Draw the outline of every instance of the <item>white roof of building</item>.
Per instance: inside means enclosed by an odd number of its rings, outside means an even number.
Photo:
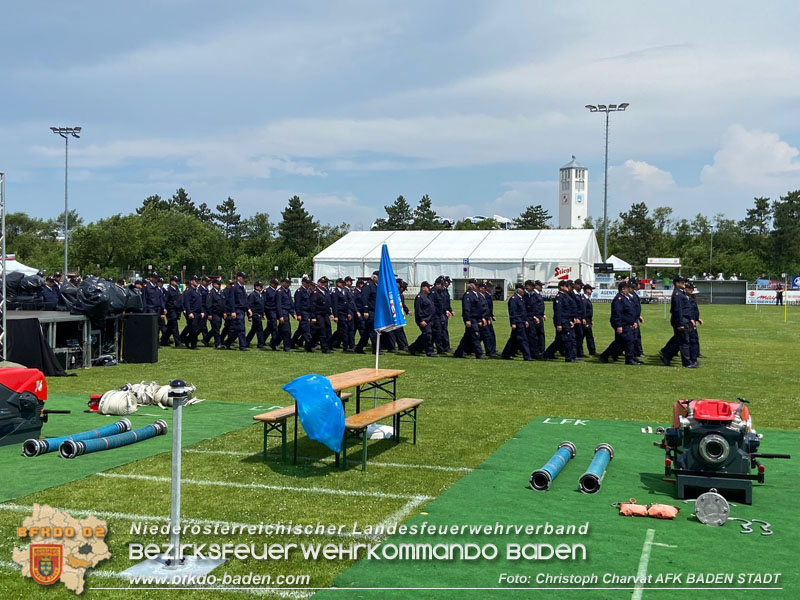
[[[315,262],[350,261],[372,262],[380,259],[382,244],[386,242],[392,261],[439,262],[461,261],[465,259],[487,262],[526,261],[558,261],[578,259],[584,255],[586,248],[593,240],[595,231],[587,229],[572,229],[568,230],[541,230],[393,231],[360,231],[350,232],[313,257]]]

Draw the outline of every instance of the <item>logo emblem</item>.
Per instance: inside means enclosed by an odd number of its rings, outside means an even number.
[[[30,565],[31,577],[38,583],[44,585],[49,585],[58,581],[62,572],[62,561],[63,549],[62,545],[36,544],[30,544]]]

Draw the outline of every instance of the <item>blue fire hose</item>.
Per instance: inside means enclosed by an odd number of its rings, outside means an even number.
[[[136,430],[105,437],[83,441],[68,440],[63,442],[59,449],[61,457],[71,459],[82,455],[116,448],[132,444],[161,435],[167,432],[167,423],[160,419],[154,423],[140,428]]]
[[[587,470],[581,477],[579,481],[580,491],[587,494],[592,494],[598,492],[601,486],[601,482],[608,464],[613,459],[614,453],[613,449],[608,443],[601,443],[596,447],[594,457]]]
[[[42,439],[32,439],[26,440],[23,444],[23,455],[27,457],[34,457],[58,450],[61,444],[67,440],[76,441],[105,437],[123,433],[131,430],[131,422],[126,418],[124,418],[115,423],[103,426],[99,428],[66,436]]]
[[[539,491],[544,491],[549,489],[551,483],[561,471],[570,459],[574,457],[576,453],[576,449],[574,443],[567,441],[563,441],[558,447],[556,452],[542,468],[533,472],[530,477],[530,485],[531,489]]]

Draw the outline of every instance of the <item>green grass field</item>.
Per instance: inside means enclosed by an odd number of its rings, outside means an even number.
[[[643,338],[648,364],[637,367],[586,360],[570,366],[562,361],[538,362],[412,357],[402,353],[381,357],[381,366],[407,370],[397,383],[399,395],[426,399],[419,412],[419,444],[371,442],[369,470],[335,471],[328,450],[300,434],[300,465],[282,464],[275,453],[266,464],[260,456],[262,430],[258,424],[202,441],[183,451],[183,517],[203,520],[252,524],[280,522],[362,525],[405,520],[425,511],[427,504],[482,463],[536,417],[552,416],[637,421],[659,425],[671,420],[672,405],[678,398],[749,398],[755,428],[800,430],[800,393],[796,376],[800,344],[800,312],[790,308],[788,324],[783,322],[783,310],[772,307],[701,306],[705,325],[701,328],[702,368],[695,370],[661,366],[656,353],[671,334],[662,306],[645,306]],[[169,482],[170,465],[170,453],[162,453],[61,485],[16,498],[0,506],[0,588],[3,598],[39,597],[43,588],[19,576],[10,560],[17,527],[33,503],[95,513],[109,521],[111,558],[87,576],[87,598],[135,598],[143,593],[208,598],[208,590],[156,591],[96,589],[128,587],[128,582],[115,575],[135,563],[127,555],[129,541],[166,542],[160,535],[142,541],[130,533],[131,519],[165,518],[169,512]],[[54,409],[59,394],[93,394],[130,382],[183,378],[197,386],[200,398],[265,407],[290,403],[280,387],[297,376],[312,372],[327,374],[373,365],[373,356],[258,352],[220,352],[204,348],[197,352],[161,349],[159,364],[94,368],[71,378],[48,380]],[[229,561],[220,569],[232,574],[309,574],[311,588],[327,588],[353,561],[304,561],[298,554],[287,562]],[[298,543],[297,536],[216,538],[191,535],[185,542]],[[596,338],[600,350],[611,340],[611,330],[607,323],[608,305],[596,304]],[[520,493],[524,495],[527,477],[537,465],[520,464]],[[301,542],[351,542],[352,538],[309,536]],[[73,594],[58,584],[48,591],[48,598],[67,598]],[[501,348],[509,333],[506,319],[495,324]],[[69,463],[54,457],[39,457],[60,469],[69,469]],[[653,448],[653,471],[660,470],[664,456]],[[4,462],[4,478],[15,478],[13,462]],[[281,597],[307,597],[307,591],[280,591]],[[185,423],[202,414],[189,408],[184,412]],[[456,321],[450,330],[456,344],[461,334]],[[413,324],[407,328],[410,342],[417,336]],[[548,343],[553,331],[548,323]]]

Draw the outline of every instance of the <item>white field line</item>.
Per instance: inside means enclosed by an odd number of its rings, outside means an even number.
[[[219,591],[240,592],[253,594],[261,596],[270,595],[276,595],[283,598],[300,599],[308,598],[315,592],[311,591],[282,590],[278,588],[266,589],[240,588],[218,588],[210,587],[205,589]],[[121,579],[130,583],[130,578],[120,572],[102,569],[92,569],[89,573],[90,576],[107,579]],[[145,590],[154,588],[140,587],[99,587],[95,586],[87,589],[106,590]],[[21,567],[15,563],[11,561],[0,560],[0,569],[21,571]],[[157,588],[159,589],[180,590],[185,588],[176,586],[167,588]]]
[[[182,478],[181,482],[185,484],[227,487],[249,489],[261,489],[277,491],[312,493],[335,495],[379,498],[386,499],[414,500],[420,498],[427,500],[433,499],[429,496],[400,494],[372,491],[350,490],[343,490],[315,487],[300,487],[250,483],[208,480],[202,480]],[[118,479],[127,479],[167,483],[171,482],[171,477],[115,473],[95,473],[98,477]]]
[[[368,466],[400,468],[419,469],[452,472],[463,472],[467,473],[473,471],[473,468],[463,467],[456,467],[432,465],[406,464],[400,463],[373,462],[368,462]],[[214,450],[184,449],[184,453],[237,456],[248,457],[259,457],[264,456],[262,452],[231,451],[225,450]],[[333,458],[315,457],[299,456],[298,459],[309,462],[333,462]],[[355,464],[360,464],[361,460],[348,459],[348,463]]]
[[[655,532],[656,531],[648,528],[642,550],[637,572],[637,582],[632,595],[632,600],[641,600],[645,586],[641,582],[645,580],[647,573],[650,556],[652,549]]]

